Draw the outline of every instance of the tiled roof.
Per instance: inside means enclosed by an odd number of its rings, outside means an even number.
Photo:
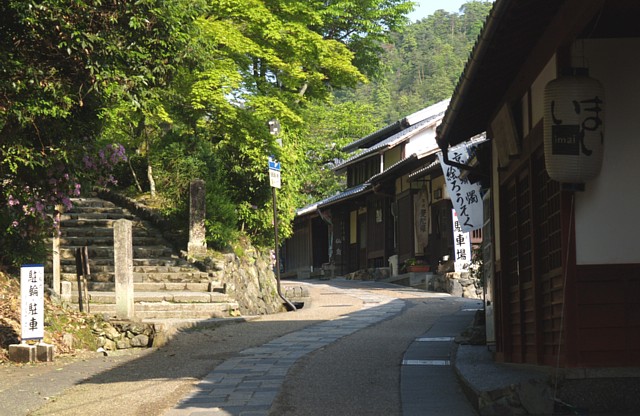
[[[348,189],[335,195],[329,197],[322,200],[306,206],[297,210],[295,215],[299,216],[306,215],[315,212],[318,208],[330,205],[339,201],[345,200],[358,195],[367,191],[371,186],[368,182]]]
[[[387,136],[398,132],[414,125],[422,121],[444,112],[449,104],[449,99],[446,99],[418,111],[380,129],[362,138],[357,140],[342,148],[342,151],[349,152],[353,151],[359,148],[369,148],[372,146],[376,145],[377,141],[382,140]]]

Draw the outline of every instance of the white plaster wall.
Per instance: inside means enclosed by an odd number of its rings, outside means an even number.
[[[640,53],[640,39],[594,39],[578,43],[579,49],[583,49],[590,72],[590,76],[599,80],[605,88],[605,142],[604,159],[600,175],[593,181],[586,183],[586,192],[576,192],[576,252],[578,264],[613,264],[640,263]]]
[[[547,83],[556,78],[557,69],[556,68],[556,58],[555,54],[545,66],[531,86],[531,99],[532,107],[531,111],[532,117],[532,122],[531,126],[527,126],[531,129],[536,126],[537,123],[541,121],[544,115],[544,91]]]
[[[430,127],[418,133],[414,136],[409,139],[405,146],[405,157],[407,157],[414,153],[419,153],[426,150],[431,149],[437,148],[437,144],[435,138],[435,125],[432,127]]]

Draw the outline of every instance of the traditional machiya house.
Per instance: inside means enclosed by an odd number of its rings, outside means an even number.
[[[390,257],[393,261],[423,255],[423,250],[414,243],[415,199],[420,190],[420,182],[410,183],[407,179],[407,173],[391,179],[392,187],[384,187],[369,180],[384,172],[394,173],[393,167],[405,160],[413,160],[430,149],[434,152],[438,149],[435,139],[435,129],[441,119],[448,104],[445,100],[406,117],[350,144],[343,150],[352,151],[359,150],[355,155],[336,166],[335,173],[346,175],[347,190],[341,193],[298,210],[294,225],[294,236],[285,243],[285,275],[307,276],[330,264],[333,274],[342,275],[359,270],[388,267]]]
[[[437,142],[444,151],[485,130],[491,144],[491,188],[486,197],[484,256],[490,294],[487,304],[488,340],[494,343],[496,361],[576,368],[640,366],[640,252],[637,241],[640,230],[636,217],[640,211],[640,165],[637,160],[640,153],[640,54],[640,2],[623,0],[496,0],[457,86],[440,127]]]

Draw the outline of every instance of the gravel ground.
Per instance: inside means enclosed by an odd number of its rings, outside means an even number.
[[[328,284],[316,283],[307,285],[313,302],[298,311],[251,318],[244,322],[187,330],[177,333],[165,347],[155,349],[118,351],[105,357],[97,353],[89,353],[73,357],[56,358],[54,363],[0,366],[0,416],[32,415],[158,415],[171,408],[192,389],[198,381],[226,359],[247,348],[264,344],[272,339],[324,320],[328,320],[361,309],[361,300],[340,293]]]

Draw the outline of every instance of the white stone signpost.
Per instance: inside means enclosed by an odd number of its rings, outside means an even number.
[[[23,341],[30,340],[42,340],[44,337],[44,266],[41,264],[29,264],[21,266],[21,336]]]
[[[20,279],[21,277],[21,344],[9,345],[9,356],[10,360],[18,362],[49,361],[53,361],[53,345],[43,344],[44,334],[44,266],[41,264],[26,264],[21,267]],[[28,343],[28,341],[37,341],[36,345]]]

